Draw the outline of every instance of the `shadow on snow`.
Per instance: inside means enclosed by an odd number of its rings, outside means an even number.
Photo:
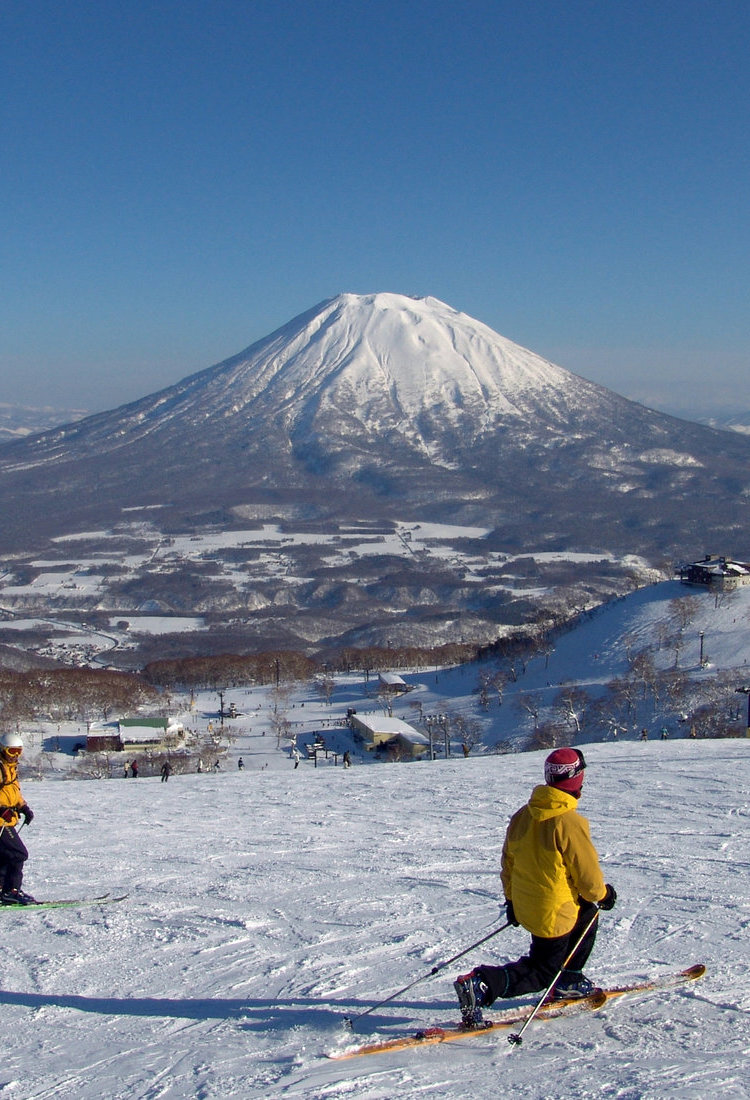
[[[313,1024],[330,1028],[343,1025],[344,1015],[357,1016],[356,1010],[375,1006],[377,1002],[351,1001],[342,1002],[328,1001],[324,1007],[319,1000],[302,998],[293,1000],[223,999],[128,998],[92,997],[68,994],[49,994],[0,991],[0,1004],[37,1009],[52,1007],[108,1015],[195,1019],[241,1019],[243,1027],[249,1030],[283,1029]],[[413,1016],[388,1016],[369,1014],[362,1027],[371,1030],[413,1022]],[[427,1009],[450,1012],[443,1000],[432,1003],[400,1001],[400,1009]],[[342,1011],[341,1017],[336,1014],[335,1008],[340,1003]]]

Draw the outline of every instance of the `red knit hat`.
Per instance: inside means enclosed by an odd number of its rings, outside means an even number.
[[[583,774],[586,764],[583,753],[579,750],[568,747],[564,747],[555,750],[546,758],[544,768],[545,783],[575,795],[580,795],[583,781]]]

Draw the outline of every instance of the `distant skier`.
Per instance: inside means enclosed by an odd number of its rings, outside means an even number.
[[[161,768],[161,781],[165,783],[168,782],[169,777],[171,773],[171,765],[169,761],[165,760]]]
[[[343,764],[344,768],[348,768],[351,766],[351,762],[350,751],[346,750],[343,755]]]
[[[242,757],[241,756],[238,760],[238,770],[241,770],[240,771],[244,769],[244,762]]]
[[[138,761],[135,758],[131,763],[130,768],[131,766],[131,777],[136,778],[138,777],[139,771]]]
[[[28,857],[28,852],[16,829],[19,819],[23,818],[25,824],[29,825],[35,816],[21,793],[17,775],[18,762],[23,750],[23,741],[17,733],[5,733],[0,738],[0,904],[5,905],[23,905],[34,904],[35,898],[21,890],[23,878],[23,866]]]
[[[471,1027],[482,1022],[481,1009],[499,998],[509,998],[545,989],[568,960],[551,996],[559,998],[587,996],[595,987],[582,970],[593,948],[596,935],[598,909],[612,909],[617,898],[613,886],[604,883],[595,848],[591,842],[588,821],[577,813],[576,806],[581,794],[586,763],[580,750],[561,747],[550,754],[545,761],[545,785],[536,786],[527,804],[514,814],[507,829],[502,855],[501,877],[505,895],[505,914],[510,925],[521,925],[532,934],[529,954],[505,966],[481,965],[454,982],[465,1025]]]

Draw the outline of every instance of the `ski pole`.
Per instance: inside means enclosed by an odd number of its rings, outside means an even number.
[[[598,906],[581,934],[573,948],[569,953],[559,970],[541,997],[531,1013],[527,1018],[519,1032],[509,1035],[508,1040],[512,1049],[521,1045],[523,1033],[538,1013],[559,978],[577,951],[599,915]]]
[[[343,1023],[346,1028],[352,1029],[355,1023],[360,1019],[405,993],[422,981],[434,975],[464,956],[510,926],[510,921],[506,923],[451,958],[435,965],[428,973],[421,976],[388,997],[353,1017],[345,1017]]]

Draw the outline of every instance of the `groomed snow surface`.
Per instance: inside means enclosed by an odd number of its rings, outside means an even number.
[[[540,779],[543,752],[389,766],[259,767],[205,774],[95,782],[24,781],[36,818],[22,833],[31,850],[25,886],[40,898],[128,890],[128,900],[108,908],[37,912],[2,911],[3,933],[0,1094],[3,1100],[158,1098],[448,1098],[516,1097],[727,1098],[748,1096],[750,981],[748,976],[750,740],[673,740],[586,745],[589,766],[582,802],[606,875],[620,893],[617,908],[602,916],[599,942],[588,973],[603,984],[668,973],[703,960],[708,975],[684,990],[625,998],[584,1017],[532,1024],[515,1053],[502,1035],[341,1063],[324,1055],[353,1041],[341,1024],[500,926],[498,863],[506,821]],[[514,928],[360,1021],[357,1038],[375,1037],[458,1018],[451,981],[463,969],[523,953],[528,937]]]

